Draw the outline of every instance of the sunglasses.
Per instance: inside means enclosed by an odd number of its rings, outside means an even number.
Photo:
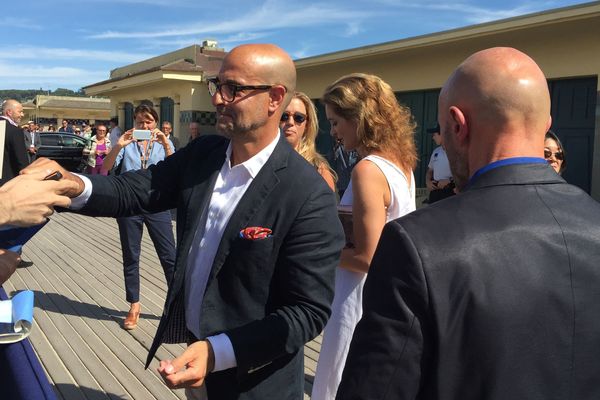
[[[288,112],[284,112],[281,117],[281,122],[287,122],[291,116],[292,117],[293,117],[294,122],[299,125],[305,122],[307,117],[305,115],[298,112],[292,114],[292,113]]]
[[[544,149],[544,157],[547,159],[551,158],[553,154],[557,160],[563,160],[564,158],[564,156],[563,151],[558,151],[553,153],[552,151],[548,149]]]

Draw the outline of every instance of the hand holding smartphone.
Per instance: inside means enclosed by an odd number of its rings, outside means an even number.
[[[134,140],[141,141],[146,140],[150,140],[152,137],[152,131],[148,130],[146,130],[134,129],[132,133]]]

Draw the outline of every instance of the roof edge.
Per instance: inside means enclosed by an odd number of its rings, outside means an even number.
[[[430,46],[448,42],[466,39],[478,35],[495,33],[501,31],[507,31],[524,28],[536,24],[547,24],[593,17],[600,15],[600,1],[586,3],[554,9],[498,20],[427,34],[391,41],[318,55],[295,60],[296,67],[307,67],[385,53],[412,48]]]

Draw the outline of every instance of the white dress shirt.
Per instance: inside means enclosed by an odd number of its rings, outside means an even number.
[[[209,205],[201,217],[190,249],[185,279],[185,305],[186,325],[189,331],[197,338],[201,339],[200,334],[201,306],[207,283],[214,260],[225,229],[236,207],[253,180],[268,160],[275,148],[279,139],[279,133],[272,142],[253,157],[243,163],[231,167],[231,143],[227,148],[226,157],[215,183]],[[214,372],[238,366],[231,342],[227,335],[222,333],[214,336],[207,337],[211,344],[215,358]],[[82,208],[87,202],[92,193],[92,183],[87,177],[79,175],[84,182],[85,187],[82,193],[72,200],[70,209],[77,210]]]
[[[271,155],[279,139],[279,135],[266,147],[250,159],[231,168],[231,143],[227,148],[226,157],[215,183],[209,205],[200,220],[189,254],[185,280],[185,289],[186,325],[189,331],[193,333],[196,338],[200,338],[200,311],[204,294],[209,276],[224,230],[228,223],[239,202],[254,179]],[[235,367],[237,363],[231,342],[224,333],[206,338],[210,341],[215,357],[214,372]]]

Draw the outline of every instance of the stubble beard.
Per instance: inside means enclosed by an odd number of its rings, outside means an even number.
[[[260,128],[266,124],[266,121],[257,121],[249,123],[240,123],[232,117],[229,121],[223,122],[217,122],[216,127],[217,132],[230,139],[237,137],[247,137],[249,133],[250,133]]]
[[[453,179],[458,190],[461,191],[466,187],[469,179],[469,166],[467,153],[459,151],[452,138],[447,138],[444,141],[444,147],[449,163],[450,169],[452,173]],[[447,127],[448,131],[451,128]]]

